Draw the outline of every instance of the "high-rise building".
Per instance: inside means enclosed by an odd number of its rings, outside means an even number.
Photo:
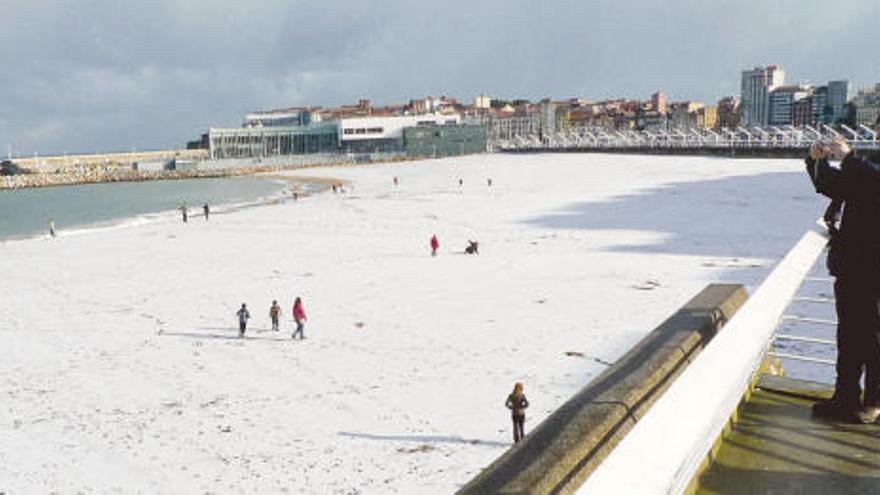
[[[801,127],[815,124],[816,122],[813,110],[814,110],[817,93],[810,96],[794,102],[793,120],[792,124],[797,127]]]
[[[763,124],[777,126],[794,124],[795,103],[810,96],[810,88],[806,86],[795,85],[793,86],[785,86],[779,87],[771,91],[768,95],[768,118]]]
[[[665,114],[667,110],[667,98],[665,92],[656,92],[651,96],[652,106],[653,111]]]
[[[784,71],[777,65],[756,67],[742,72],[741,91],[742,122],[746,125],[767,125],[769,121],[769,113],[768,96],[771,91],[784,84]]]
[[[834,124],[841,122],[846,119],[846,106],[850,99],[850,83],[846,80],[840,80],[838,81],[830,81],[827,86],[827,102],[830,112],[828,122]]]
[[[809,100],[810,114],[804,125],[811,125],[830,124],[834,123],[833,117],[829,103],[829,86],[821,86],[814,89],[808,100]]]

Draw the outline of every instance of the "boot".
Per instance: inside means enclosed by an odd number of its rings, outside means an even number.
[[[861,409],[858,401],[852,400],[844,400],[836,396],[828,400],[815,402],[812,406],[812,414],[817,417],[836,421],[853,422],[858,422],[860,419],[857,414]]]

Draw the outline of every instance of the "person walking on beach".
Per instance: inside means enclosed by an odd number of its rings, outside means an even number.
[[[277,304],[277,300],[273,300],[271,307],[269,312],[273,331],[279,331],[279,320],[281,311],[281,307]]]
[[[439,241],[435,233],[432,237],[430,241],[431,253],[432,256],[436,256],[437,252],[439,248]]]
[[[245,303],[242,303],[241,307],[236,314],[239,320],[239,338],[243,338],[246,330],[247,322],[250,317],[250,315]]]
[[[514,387],[513,391],[507,398],[505,405],[511,411],[512,417],[514,442],[517,443],[523,439],[524,434],[525,409],[530,405],[523,392],[523,383],[517,382]]]
[[[304,339],[304,324],[307,319],[302,302],[300,297],[297,297],[294,304],[292,312],[293,312],[293,317],[296,324],[296,329],[292,335],[292,339],[296,339],[297,333],[300,337],[300,340]]]
[[[55,223],[53,219],[49,219],[49,233],[51,237],[56,237]]]
[[[208,204],[206,203],[203,205],[203,209],[205,220],[208,221],[209,217],[210,209]]]
[[[188,210],[186,204],[181,204],[180,208],[182,215],[182,219],[184,223],[187,223],[188,219]]]
[[[835,278],[834,288],[837,317],[837,352],[835,389],[831,399],[814,403],[812,409],[815,416],[850,422],[873,423],[880,417],[880,209],[880,152],[875,151],[865,157],[858,157],[843,139],[838,138],[829,143],[814,143],[806,160],[807,170],[816,191],[830,198],[832,202],[824,216],[831,238],[827,261],[829,271]],[[827,160],[829,156],[842,160],[839,168],[832,167]],[[860,380],[863,372],[865,376],[865,389],[863,398]],[[880,116],[874,127],[880,132]],[[836,225],[840,216],[840,226]]]
[[[399,182],[398,178],[399,177],[395,176],[393,178],[393,183],[395,187],[398,186]]]

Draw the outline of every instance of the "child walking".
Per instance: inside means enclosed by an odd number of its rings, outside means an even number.
[[[272,326],[273,331],[279,331],[279,320],[281,311],[281,307],[277,304],[277,300],[273,300],[269,313],[270,315]]]
[[[529,404],[523,392],[523,383],[517,382],[512,393],[508,397],[505,404],[507,408],[511,410],[512,416],[514,442],[517,443],[523,439],[524,435],[524,430],[525,410]]]
[[[302,302],[300,297],[297,297],[294,304],[293,309],[293,317],[296,323],[296,329],[292,335],[292,339],[296,339],[296,336],[299,335],[301,340],[305,338],[303,332],[304,328],[304,324],[307,319]]]

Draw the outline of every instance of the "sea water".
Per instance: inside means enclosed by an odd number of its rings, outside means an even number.
[[[254,178],[213,178],[209,179],[196,179],[109,183],[10,190],[0,190],[0,240],[28,237],[47,234],[50,220],[55,222],[56,231],[119,223],[132,219],[142,219],[174,212],[180,216],[180,206],[187,205],[190,217],[199,217],[202,213],[202,205],[208,203],[213,212],[222,210],[223,205],[237,205],[255,202],[279,195],[286,184],[280,181]]]

